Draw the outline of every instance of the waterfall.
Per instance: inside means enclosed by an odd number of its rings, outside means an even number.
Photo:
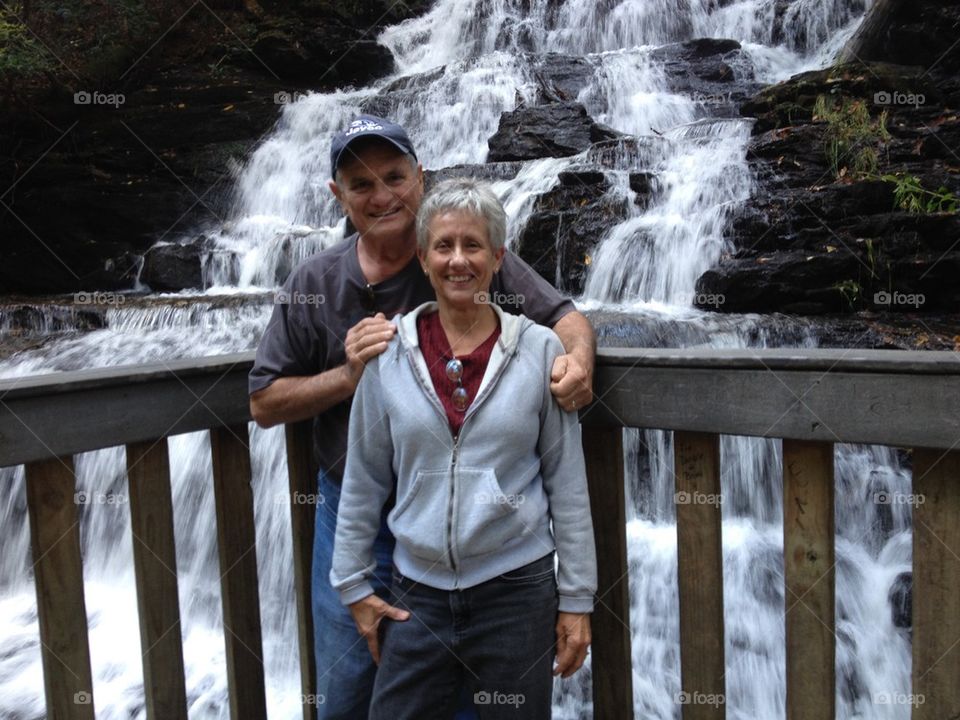
[[[24,350],[0,361],[0,378],[240,351],[254,347],[270,314],[272,292],[298,261],[343,239],[346,227],[329,189],[329,136],[360,111],[382,113],[406,125],[425,168],[483,163],[501,114],[537,100],[536,63],[554,63],[553,53],[576,57],[585,70],[577,98],[597,121],[631,137],[566,158],[529,161],[493,183],[510,217],[510,243],[515,242],[540,196],[558,184],[561,172],[584,167],[604,172],[611,196],[628,208],[627,217],[598,241],[579,305],[585,311],[622,313],[647,322],[650,342],[673,346],[816,346],[816,333],[754,316],[715,315],[692,309],[696,278],[730,248],[726,224],[754,189],[745,155],[751,122],[726,111],[722,100],[676,90],[664,62],[664,45],[699,38],[730,38],[743,46],[730,63],[738,77],[766,84],[827,63],[863,17],[865,0],[438,0],[425,15],[386,29],[379,39],[395,56],[397,72],[366,88],[285,97],[276,126],[249,157],[237,177],[229,222],[203,231],[210,241],[202,269],[206,291],[154,296],[80,310],[69,303],[0,307],[0,333],[24,341]],[[909,638],[894,626],[886,596],[895,577],[910,568],[910,508],[871,501],[879,493],[909,493],[909,477],[895,451],[885,448],[837,445],[838,718],[907,718],[909,707],[873,703],[876,693],[909,691]],[[728,718],[766,720],[784,717],[784,667],[781,450],[779,441],[723,436],[721,450]],[[671,432],[626,429],[625,433],[634,701],[637,718],[679,718],[679,644]],[[78,456],[76,466],[96,709],[99,718],[144,718],[140,651],[128,640],[138,634],[122,449],[114,448]],[[189,715],[197,720],[228,717],[208,436],[196,432],[169,440]],[[299,716],[300,699],[283,434],[250,427],[269,717],[276,720]],[[45,716],[23,468],[2,468],[0,514],[4,550],[0,572],[0,716],[33,720]],[[562,720],[590,716],[589,672],[555,686],[555,717]],[[642,171],[654,178],[649,202],[638,206],[629,175]]]

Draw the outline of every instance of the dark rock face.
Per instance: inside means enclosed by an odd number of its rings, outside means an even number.
[[[538,198],[528,222],[518,235],[515,251],[544,277],[565,292],[579,295],[582,291],[591,252],[607,231],[628,217],[627,206],[605,195],[610,186],[603,173],[595,170],[573,171],[562,172],[559,177],[560,184]]]
[[[209,243],[203,235],[188,243],[177,243],[159,244],[149,249],[144,257],[144,265],[141,278],[153,291],[178,291],[186,289],[203,288],[203,257]]]
[[[340,85],[352,84],[363,85],[393,70],[393,58],[388,50],[363,34],[359,29],[334,20],[317,27],[305,27],[296,32],[274,31],[262,34],[252,47],[252,53],[238,53],[233,61],[254,71],[261,62],[281,77],[312,84],[318,82]]]
[[[738,117],[737,108],[761,88],[761,84],[755,82],[751,62],[743,55],[740,43],[733,40],[705,38],[667,45],[653,51],[650,56],[663,67],[671,92],[686,95],[705,106],[712,117]]]
[[[749,202],[730,228],[737,249],[699,279],[698,294],[723,294],[727,301],[718,309],[725,312],[786,312],[819,314],[862,309],[897,312],[955,312],[960,305],[960,243],[960,216],[947,212],[907,212],[895,203],[896,184],[882,175],[914,175],[928,192],[942,187],[960,197],[960,174],[953,160],[943,156],[943,147],[960,147],[960,119],[953,110],[960,101],[960,93],[944,78],[925,76],[919,69],[877,64],[855,64],[801,75],[765,90],[743,106],[742,112],[757,118],[748,154],[758,183]],[[860,100],[877,124],[883,118],[888,138],[867,135],[856,147],[870,147],[877,155],[877,171],[862,176],[846,170],[847,156],[839,156],[840,178],[829,158],[829,123],[813,116],[815,101],[819,97]],[[914,104],[900,102],[910,95]]]
[[[71,96],[50,100],[45,112],[50,125],[0,117],[0,142],[11,152],[49,152],[26,173],[31,164],[11,159],[0,164],[0,172],[5,180],[20,177],[13,192],[4,199],[11,209],[0,208],[0,232],[4,239],[4,262],[0,267],[0,293],[41,294],[96,289],[113,290],[133,287],[141,255],[157,240],[174,238],[192,226],[220,222],[231,185],[230,167],[248,155],[260,133],[275,121],[280,106],[274,101],[279,85],[234,73],[215,87],[183,70],[155,76],[156,83],[127,94],[126,102],[118,107],[75,106]],[[20,150],[11,150],[11,137],[17,137]]]
[[[932,69],[936,66],[943,73],[956,74],[960,68],[960,49],[956,44],[956,29],[960,24],[960,5],[950,0],[878,0],[873,5],[862,23],[841,54],[841,61],[882,61],[904,65],[917,65]]]
[[[895,627],[908,629],[912,627],[912,572],[905,572],[898,575],[891,586],[888,597],[891,607],[892,621]]]
[[[534,107],[524,107],[502,114],[498,131],[489,141],[488,163],[517,160],[528,160],[547,157],[567,157],[584,151],[594,143],[619,137],[619,133],[596,123],[587,113],[583,105],[575,102],[558,102]]]
[[[538,93],[537,104],[575,100],[581,91],[591,83],[594,73],[594,68],[584,57],[563,55],[555,52],[529,58],[533,70],[533,74],[538,83]]]
[[[490,182],[514,180],[522,168],[522,162],[504,162],[502,163],[490,163],[479,165],[459,165],[432,171],[425,171],[425,184],[428,192],[436,183],[453,178],[467,177]]]
[[[115,106],[74,104],[73,92],[95,87],[56,87],[30,100],[29,109],[0,107],[0,182],[5,190],[0,216],[4,263],[0,264],[0,294],[25,293],[29,295],[132,288],[142,256],[157,240],[172,240],[190,230],[224,222],[232,188],[231,167],[243,161],[266,131],[277,121],[282,103],[306,89],[332,90],[341,85],[366,83],[392,70],[391,54],[372,40],[379,28],[427,10],[429,1],[357,0],[345,3],[311,0],[284,3],[260,0],[261,13],[253,17],[231,5],[232,35],[215,19],[217,35],[206,45],[194,42],[207,28],[193,21],[211,17],[199,8],[189,15],[127,76],[110,87],[95,88],[105,94],[123,93],[124,102]],[[195,277],[175,270],[169,286],[199,287]]]

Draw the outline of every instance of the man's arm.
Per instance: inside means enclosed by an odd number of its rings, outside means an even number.
[[[349,330],[345,342],[346,361],[344,365],[310,376],[279,377],[268,386],[250,395],[250,407],[253,418],[262,428],[312,418],[353,395],[361,378],[366,362],[384,351],[395,332],[395,327],[382,313],[372,318],[366,318]]]
[[[566,354],[556,358],[551,375],[551,391],[561,407],[568,411],[586,407],[593,399],[592,389],[596,347],[596,339],[592,326],[585,316],[577,310],[566,314],[554,324],[553,329],[563,344]]]
[[[299,421],[312,418],[353,395],[355,388],[351,381],[345,365],[312,376],[282,377],[250,396],[250,408],[252,417],[261,427],[268,428],[279,424]]]

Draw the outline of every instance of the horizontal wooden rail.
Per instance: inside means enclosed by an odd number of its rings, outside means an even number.
[[[580,415],[582,423],[822,441],[951,448],[960,436],[960,413],[956,412],[956,398],[960,396],[960,358],[952,352],[809,350],[654,350],[600,349],[595,379],[598,401]],[[247,376],[253,361],[252,351],[209,358],[71,372],[0,381],[0,467],[103,448],[105,438],[117,445],[248,421]],[[63,421],[78,416],[82,421]]]
[[[594,707],[597,718],[630,718],[633,708],[621,429],[626,426],[675,430],[682,715],[685,720],[726,717],[721,522],[720,484],[719,434],[784,438],[784,580],[788,718],[830,719],[836,710],[833,444],[852,441],[914,448],[914,492],[925,499],[915,509],[913,651],[914,719],[960,716],[960,559],[960,451],[954,449],[960,436],[960,363],[954,353],[840,350],[605,350],[599,351],[594,404],[581,411],[598,554],[600,589],[595,620]],[[0,381],[0,467],[25,463],[48,710],[51,717],[92,719],[93,705],[71,455],[115,445],[127,445],[135,564],[144,658],[147,717],[186,717],[180,637],[166,437],[210,428],[214,476],[231,717],[253,719],[266,717],[248,436],[247,376],[254,354],[243,354]],[[295,502],[316,489],[309,424],[286,428],[305,720],[312,716],[315,687],[310,592],[313,506]]]
[[[152,364],[78,371],[0,381],[0,467],[44,459],[53,455],[64,456],[107,447],[154,440],[172,435],[250,421],[247,378],[252,362],[251,352],[210,358],[172,361]]]

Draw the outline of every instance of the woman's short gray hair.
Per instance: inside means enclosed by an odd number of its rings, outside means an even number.
[[[489,184],[469,178],[454,178],[440,183],[434,187],[423,201],[417,215],[416,226],[417,239],[420,250],[425,252],[429,246],[429,224],[436,215],[448,212],[463,211],[477,216],[485,222],[492,249],[495,253],[504,246],[506,238],[506,214],[504,208]]]

